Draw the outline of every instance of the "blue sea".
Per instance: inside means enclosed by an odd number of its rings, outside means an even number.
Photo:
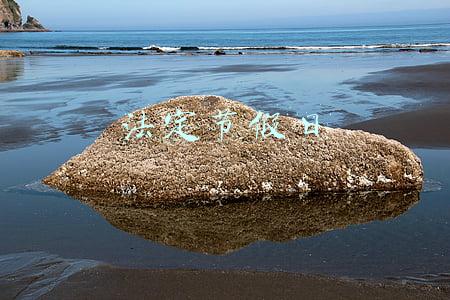
[[[372,52],[415,51],[426,49],[441,51],[450,51],[450,24],[391,26],[367,27],[323,28],[244,30],[214,30],[172,31],[95,31],[32,33],[24,33],[4,34],[0,35],[0,49],[15,49],[40,53],[84,53],[88,52],[101,53],[129,53],[152,54],[159,53],[210,54],[219,49],[223,50],[230,54],[265,54],[270,53],[297,54],[301,53]]]
[[[256,30],[190,31],[53,32],[43,33],[0,33],[0,49],[19,49],[31,54],[22,59],[0,59],[0,257],[26,253],[42,252],[72,259],[90,259],[127,267],[158,268],[285,271],[341,276],[355,278],[394,278],[398,280],[433,283],[439,281],[449,285],[450,259],[450,151],[446,149],[412,149],[422,159],[425,171],[426,189],[420,195],[420,200],[398,216],[377,217],[364,223],[342,225],[328,231],[283,242],[259,240],[223,255],[200,253],[146,239],[115,227],[96,210],[64,194],[51,190],[40,184],[40,180],[92,143],[110,123],[132,111],[181,95],[214,94],[240,101],[258,110],[300,117],[317,112],[320,124],[336,128],[427,104],[425,100],[409,98],[398,95],[378,95],[353,89],[351,82],[363,79],[371,73],[399,67],[450,62],[450,24],[434,25]],[[228,55],[220,56],[210,55],[222,48]]]

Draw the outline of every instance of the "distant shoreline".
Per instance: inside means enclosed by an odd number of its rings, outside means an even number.
[[[127,49],[120,50],[121,47],[111,47],[112,51],[93,50],[69,50],[65,51],[51,50],[19,50],[29,56],[142,56],[155,56],[168,55],[191,56],[214,55],[227,55],[231,56],[250,55],[319,55],[372,54],[401,53],[437,53],[450,52],[450,42],[447,46],[432,46],[425,48],[415,48],[411,47],[401,48],[379,48],[382,50],[337,50],[333,51],[321,50],[327,47],[317,47],[319,50],[297,50],[284,47],[242,47],[242,50],[237,47],[228,47],[232,49],[217,47],[203,47],[212,49],[188,50],[181,49],[173,50],[163,50],[165,47],[150,49],[137,49],[137,47],[131,47]],[[4,49],[16,51],[15,49]],[[82,48],[90,48],[88,47],[79,47]]]
[[[1,46],[28,52],[33,55],[135,55],[175,54],[186,55],[207,55],[211,54],[226,55],[282,54],[287,55],[310,54],[380,54],[401,52],[406,54],[411,53],[441,53],[450,52],[450,24],[435,24],[431,25],[380,26],[352,27],[280,29],[198,30],[126,30],[112,31],[108,30],[86,31],[64,31],[48,32],[42,35],[27,34],[25,31],[9,32],[3,36],[5,41]],[[18,38],[13,33],[20,33],[24,35]]]
[[[48,29],[13,29],[11,30],[0,30],[0,34],[5,33],[14,33],[31,32],[56,32]]]

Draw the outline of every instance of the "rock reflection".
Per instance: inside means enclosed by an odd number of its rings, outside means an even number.
[[[5,82],[17,80],[19,77],[23,75],[24,71],[24,63],[23,59],[4,59],[0,58],[0,82]]]
[[[115,207],[99,205],[99,200],[89,201],[90,205],[110,222],[115,227],[129,233],[137,235],[149,240],[191,251],[217,255],[224,254],[237,250],[257,241],[264,240],[280,242],[317,235],[323,232],[378,220],[385,220],[399,216],[419,201],[419,192],[397,192],[385,193],[379,192],[344,194],[312,195],[301,199],[263,200],[251,202],[247,201],[220,205],[142,209],[126,207]]]

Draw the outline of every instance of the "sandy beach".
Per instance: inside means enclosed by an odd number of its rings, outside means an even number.
[[[436,215],[435,210],[445,213],[447,206],[446,175],[434,167],[445,153],[434,158],[435,152],[420,153],[431,179],[437,178],[442,191],[421,194],[421,201],[382,221],[367,217],[357,223],[341,213],[338,218],[330,214],[330,220],[347,220],[339,230],[329,226],[324,231],[300,238],[294,235],[281,242],[262,240],[260,233],[244,248],[220,255],[208,255],[185,249],[193,249],[189,241],[184,248],[153,238],[148,229],[142,228],[142,238],[137,236],[139,222],[130,223],[136,227],[118,226],[114,219],[103,216],[68,197],[54,196],[46,191],[27,190],[14,193],[0,192],[3,200],[0,221],[4,242],[1,246],[2,253],[16,253],[26,250],[43,250],[69,258],[88,258],[108,264],[77,273],[51,291],[43,299],[81,299],[200,298],[296,299],[301,298],[316,299],[448,299],[447,236],[438,232],[445,231],[446,215]],[[323,74],[330,66],[323,57],[317,70],[314,65],[304,69],[307,58],[293,58],[278,64],[279,56],[267,62],[260,58],[229,57],[230,63],[212,63],[201,57],[190,58],[181,63],[152,61],[155,72],[148,71],[143,57],[45,57],[28,57],[24,62],[9,61],[5,66],[5,84],[0,89],[8,95],[4,105],[17,115],[2,117],[9,126],[1,127],[2,139],[0,161],[14,171],[3,178],[3,188],[45,176],[69,156],[80,152],[114,119],[135,107],[144,106],[146,100],[128,100],[140,96],[139,91],[150,94],[157,90],[156,102],[167,93],[188,93],[185,89],[187,77],[191,86],[202,80],[213,86],[201,90],[210,93],[224,93],[259,108],[289,114],[313,108],[314,104],[302,103],[297,106],[287,87],[279,88],[274,78],[300,76],[312,95],[319,95],[323,87],[306,80],[310,74]],[[375,114],[375,119],[346,126],[385,135],[412,147],[448,149],[450,142],[448,132],[450,110],[448,80],[450,64],[428,64],[420,66],[389,69],[386,64],[382,70],[362,77],[358,71],[335,77],[325,86],[330,92],[329,106],[342,104],[332,101],[348,101],[348,112],[328,116],[327,111],[336,111],[336,107],[322,106],[331,123],[352,115],[351,107],[362,98],[372,101],[383,115]],[[18,282],[0,282],[0,298],[11,299],[32,282],[32,278]],[[41,64],[61,67],[55,71],[38,68],[31,71],[51,74],[39,81],[26,77],[30,72],[30,66]],[[401,96],[410,100],[405,110],[389,110],[392,96]],[[259,79],[243,88],[232,84],[257,74]],[[372,208],[356,204],[345,211],[374,213]],[[67,67],[75,63],[83,65],[79,74],[72,75]],[[339,58],[340,66],[351,67],[352,63],[344,56]],[[361,78],[339,86],[333,84],[349,77]],[[98,76],[90,68],[93,63],[105,70]],[[47,97],[40,99],[29,97],[27,93],[46,93]],[[27,224],[25,230],[11,228],[18,221]],[[112,62],[118,66],[115,74],[106,73]],[[363,117],[369,113],[370,107],[362,105],[360,111]],[[35,108],[39,115],[23,110],[24,105]],[[30,159],[43,162],[40,168],[33,168]],[[318,228],[325,223],[319,218],[311,227]],[[175,68],[174,72],[163,71],[168,63]],[[360,64],[372,66],[378,62],[374,59]],[[33,205],[24,205],[23,198],[31,199]],[[282,217],[286,213],[279,213],[280,224],[288,221]],[[32,158],[27,147],[35,148]],[[409,59],[402,65],[413,65]],[[190,235],[195,240],[196,229]],[[325,214],[325,210],[311,217]],[[82,99],[72,102],[66,99]],[[36,126],[24,126],[25,122]],[[74,137],[67,140],[66,134]]]
[[[172,270],[141,270],[125,269],[103,266],[76,274],[54,290],[41,299],[141,299],[145,298],[158,299],[289,299],[403,299],[448,299],[450,295],[448,290],[423,286],[417,286],[386,283],[373,283],[334,279],[323,277],[284,273],[266,273],[230,271],[194,271]]]
[[[450,136],[449,132],[450,124],[450,63],[444,63],[427,65],[396,68],[371,74],[357,82],[354,88],[360,91],[373,93],[380,96],[397,95],[418,100],[417,104],[412,106],[407,112],[401,112],[348,126],[351,129],[358,129],[383,135],[389,138],[395,139],[411,147],[438,148],[450,148]]]
[[[450,299],[450,0],[412,1],[327,0],[227,1],[108,1],[0,0],[0,300],[157,299],[264,299],[371,300]]]
[[[362,130],[382,135],[399,141],[411,147],[430,148],[448,148],[450,145],[450,134],[447,132],[450,125],[450,105],[430,105],[432,106],[408,112],[393,115],[363,122],[350,125],[348,128]]]
[[[145,297],[155,298],[186,299],[193,298],[197,299],[206,298],[226,299],[233,298],[259,299],[263,298],[274,299],[296,299],[301,298],[318,299],[446,299],[450,296],[449,289],[417,285],[406,285],[379,282],[375,283],[284,273],[264,273],[225,271],[142,270],[122,269],[111,267],[100,267],[75,275],[49,294],[43,299],[58,299],[64,296],[67,299],[77,299],[87,297],[118,299],[126,297],[131,299]],[[370,75],[362,80],[354,89],[381,95],[398,95],[414,98],[422,102],[412,110],[351,125],[349,129],[359,129],[383,135],[400,141],[412,147],[450,147],[450,135],[448,131],[450,127],[450,63],[422,66],[398,68]],[[175,287],[172,282],[177,282]]]
[[[422,285],[404,285],[391,282],[377,282],[346,280],[328,277],[320,277],[297,274],[272,272],[268,273],[229,271],[148,270],[125,269],[104,266],[77,273],[42,299],[77,299],[89,297],[104,299],[119,299],[123,298],[138,299],[143,297],[154,298],[185,299],[204,299],[208,298],[223,299],[237,298],[258,299],[264,298],[271,299],[404,299],[448,299],[450,295],[449,289]],[[448,132],[450,123],[450,64],[435,64],[433,65],[399,68],[377,73],[364,78],[355,88],[361,91],[370,92],[380,95],[398,95],[415,98],[422,102],[412,110],[347,126],[351,129],[359,129],[387,136],[413,147],[450,147],[450,136]]]

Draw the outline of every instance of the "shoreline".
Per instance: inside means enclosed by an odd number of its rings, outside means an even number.
[[[0,299],[93,299],[140,299],[144,298],[171,299],[297,299],[393,299],[448,299],[450,295],[450,286],[444,275],[443,280],[433,280],[429,281],[413,277],[387,277],[383,278],[349,277],[302,272],[250,270],[238,268],[225,269],[167,268],[136,268],[109,264],[97,260],[83,259],[68,259],[49,253],[40,251],[10,254],[0,256],[0,265],[3,269],[0,273]]]
[[[28,55],[37,56],[57,56],[62,55],[87,56],[96,55],[101,56],[128,55],[132,56],[137,55],[215,55],[219,56],[228,55],[262,55],[267,54],[290,55],[319,54],[333,55],[344,54],[384,54],[391,53],[414,54],[422,54],[445,53],[450,52],[450,42],[441,42],[437,43],[417,44],[384,44],[362,45],[353,44],[333,45],[309,45],[299,46],[277,45],[259,45],[232,46],[228,45],[200,46],[196,45],[192,46],[162,46],[158,45],[144,46],[135,46],[93,45],[77,45],[65,44],[49,45],[38,48],[34,48],[19,47],[20,51],[24,52]],[[0,31],[0,34],[4,33],[27,32],[54,32],[52,31],[40,30],[32,31]],[[17,47],[9,50],[16,50]]]
[[[192,49],[162,50],[167,47],[157,47],[150,49],[146,49],[138,47],[122,47],[111,47],[111,49],[82,49],[86,47],[79,48],[81,49],[68,49],[65,51],[56,49],[40,50],[20,49],[22,50],[12,49],[0,49],[0,51],[12,51],[21,52],[28,56],[56,57],[111,56],[246,56],[269,55],[284,55],[288,56],[305,55],[353,55],[357,54],[361,55],[404,54],[427,54],[446,53],[450,52],[450,48],[446,49],[427,48],[423,49],[415,48],[381,48],[381,50],[366,50],[359,51],[353,50],[327,51],[322,49],[312,50],[297,50],[281,47],[280,48],[250,47],[241,49],[235,48],[229,49],[217,47],[211,47],[211,49],[200,49],[194,50]],[[355,81],[346,82],[350,84],[356,83]],[[88,48],[97,48],[95,47],[87,47]]]
[[[100,299],[137,299],[141,298],[200,299],[226,299],[235,298],[258,299],[264,298],[271,299],[387,299],[445,299],[450,297],[449,289],[424,285],[402,284],[391,282],[369,282],[310,275],[276,272],[219,271],[177,270],[124,269],[111,266],[100,266],[95,268],[79,272],[42,297],[42,299],[81,299],[86,297]]]
[[[417,49],[419,50],[412,49],[408,50],[396,49],[386,49],[382,51],[303,51],[281,50],[272,52],[261,50],[246,50],[237,51],[239,50],[225,50],[220,54],[215,54],[215,51],[223,51],[219,48],[216,50],[206,51],[208,50],[191,51],[183,50],[173,51],[139,50],[124,50],[120,52],[99,51],[85,52],[81,51],[77,52],[65,52],[37,51],[29,50],[23,51],[29,56],[141,56],[164,56],[168,55],[189,56],[230,56],[253,55],[334,55],[359,54],[363,55],[372,54],[381,54],[394,53],[409,54],[413,53],[418,54],[448,53],[450,50],[444,49]]]

